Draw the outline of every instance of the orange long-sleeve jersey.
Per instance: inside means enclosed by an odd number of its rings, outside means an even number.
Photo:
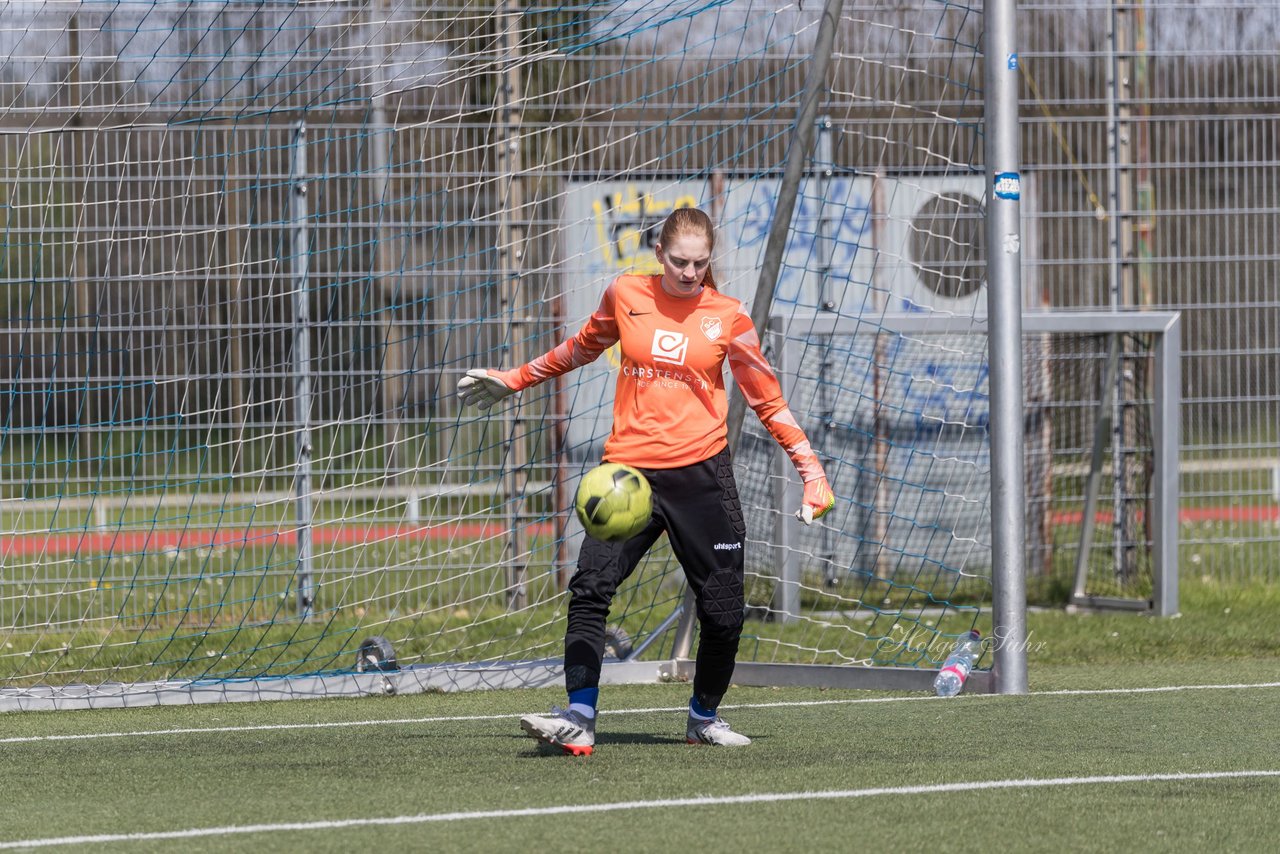
[[[605,445],[604,460],[652,469],[683,467],[711,458],[727,446],[727,399],[722,368],[726,360],[749,405],[789,456],[805,482],[826,476],[806,437],[782,396],[779,381],[761,351],[759,338],[740,301],[706,287],[695,297],[673,297],[662,288],[659,276],[622,275],[605,290],[599,306],[577,334],[545,354],[514,370],[493,372],[512,389],[521,390],[596,360],[608,347],[620,342],[621,360],[614,405],[612,432]]]

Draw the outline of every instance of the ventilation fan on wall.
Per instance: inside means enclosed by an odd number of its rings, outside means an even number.
[[[985,314],[985,282],[986,274],[983,176],[968,175],[891,181],[882,184],[882,209],[885,219],[878,242],[881,276],[876,283],[888,293],[888,311],[937,311],[965,315]]]

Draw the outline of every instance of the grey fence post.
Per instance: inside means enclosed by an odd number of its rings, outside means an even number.
[[[300,120],[296,126],[293,144],[291,219],[291,268],[294,300],[293,339],[294,416],[296,435],[295,493],[297,559],[295,577],[297,617],[305,621],[311,614],[314,602],[312,527],[313,522],[312,487],[312,445],[310,428],[311,398],[311,370],[308,268],[309,264],[306,134],[305,120]]]

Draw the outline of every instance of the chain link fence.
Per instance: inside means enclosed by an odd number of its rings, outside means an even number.
[[[262,476],[284,450],[288,376],[266,368],[286,363],[291,331],[287,220],[291,125],[315,93],[289,90],[285,44],[263,50],[277,90],[250,93],[251,68],[206,73],[230,88],[214,97],[196,84],[146,94],[161,114],[130,128],[115,121],[172,67],[105,73],[68,41],[50,46],[36,71],[12,65],[0,88],[10,106],[0,147],[8,221],[0,341],[7,462],[23,461],[22,498],[102,496],[104,478],[149,478],[172,489],[175,462],[205,473],[195,491],[289,489]],[[1025,227],[1038,247],[1029,272],[1050,308],[1148,308],[1184,311],[1182,569],[1222,579],[1276,578],[1280,559],[1280,139],[1280,18],[1273,2],[1061,2],[1022,3],[1023,159],[1033,187]],[[753,85],[715,114],[684,120],[703,94],[676,82],[697,62],[699,85],[740,86],[731,70],[716,72],[714,56],[653,58],[634,64],[619,54],[616,73],[566,100],[582,76],[572,55],[529,67],[519,137],[526,153],[526,203],[515,218],[528,239],[524,305],[533,321],[515,342],[504,323],[493,248],[502,242],[500,213],[507,180],[494,141],[493,92],[413,85],[443,61],[438,51],[383,57],[405,89],[390,118],[366,95],[350,45],[323,45],[332,92],[322,134],[310,142],[316,196],[312,270],[319,373],[315,416],[351,424],[319,485],[323,488],[388,482],[424,486],[425,435],[442,445],[458,440],[432,428],[454,423],[450,391],[469,354],[508,346],[534,352],[558,339],[558,273],[574,260],[557,257],[558,199],[565,181],[585,173],[612,175],[629,162],[651,175],[681,175],[725,156],[717,122],[738,123],[742,169],[779,161],[792,113],[769,108],[803,85],[803,55],[759,57]],[[850,3],[845,26],[853,31],[827,106],[847,119],[833,158],[855,172],[884,123],[915,124],[898,134],[901,150],[877,155],[879,167],[910,164],[938,123],[881,108],[851,109],[850,104],[887,101],[877,64],[890,54],[909,64],[912,45],[878,42],[875,24],[898,13],[881,5]],[[951,88],[945,67],[913,82],[949,121],[980,115],[980,93]],[[225,5],[221,31],[268,31],[285,11]],[[977,10],[950,5],[937,16],[938,37],[964,42],[976,34]],[[221,108],[269,96],[277,116],[197,116],[204,96]],[[610,103],[638,103],[631,90],[664,94],[611,121],[600,117]],[[1054,436],[1065,455],[1079,456],[1089,440],[1086,429]],[[416,44],[464,36],[416,23]],[[90,3],[68,40],[103,23]],[[619,145],[619,135],[648,122],[666,129]],[[480,57],[500,34],[468,32]],[[19,37],[17,9],[8,12],[10,51]],[[113,81],[88,90],[70,85],[81,78]],[[443,152],[475,152],[464,168]],[[960,162],[980,163],[981,152],[952,152]],[[555,442],[551,426],[528,441]]]

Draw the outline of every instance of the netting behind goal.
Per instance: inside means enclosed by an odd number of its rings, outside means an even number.
[[[34,686],[299,676],[349,671],[365,637],[387,637],[401,666],[553,659],[560,655],[567,583],[581,534],[567,511],[576,477],[597,461],[608,429],[614,361],[609,357],[485,415],[459,411],[452,390],[466,368],[518,365],[574,332],[618,272],[653,270],[654,229],[674,206],[702,205],[718,223],[717,277],[728,294],[752,301],[778,196],[818,28],[818,8],[748,2],[529,4],[384,3],[9,3],[0,8],[3,251],[0,344],[0,685],[19,697]],[[989,462],[985,333],[964,324],[985,311],[980,14],[966,4],[846,2],[771,310],[787,342],[792,406],[823,456],[838,497],[837,512],[790,544],[807,578],[789,613],[779,613],[775,449],[749,414],[736,460],[749,515],[749,633],[742,659],[933,668],[965,629],[990,631]],[[614,601],[615,654],[669,655],[684,581],[663,540]],[[945,336],[900,336],[883,319],[903,314],[960,319]],[[853,334],[813,334],[816,316],[857,322]]]

